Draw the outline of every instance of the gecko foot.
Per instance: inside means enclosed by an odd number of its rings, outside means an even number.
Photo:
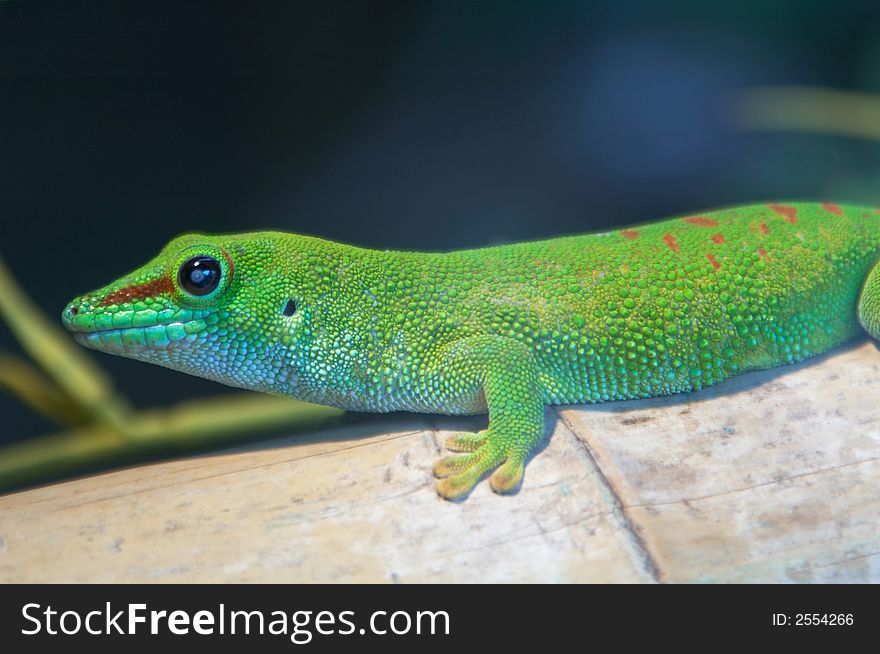
[[[442,458],[434,463],[433,472],[436,477],[441,478],[437,485],[437,491],[442,497],[452,500],[460,498],[468,494],[485,475],[495,470],[489,480],[492,490],[498,493],[512,493],[518,488],[522,480],[526,455],[509,446],[503,437],[497,437],[490,429],[478,433],[456,432],[447,439],[446,444],[449,450],[469,453]]]

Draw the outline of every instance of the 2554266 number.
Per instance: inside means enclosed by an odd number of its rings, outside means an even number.
[[[847,626],[852,625],[854,621],[853,614],[849,613],[845,614],[808,613],[804,614],[797,613],[794,622],[795,626],[813,626],[817,625],[832,626]]]

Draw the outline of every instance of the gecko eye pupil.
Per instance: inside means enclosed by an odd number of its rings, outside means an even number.
[[[208,256],[194,256],[185,261],[181,266],[178,272],[178,280],[180,287],[190,294],[196,296],[204,296],[215,290],[219,284],[221,276],[221,268],[216,259]]]

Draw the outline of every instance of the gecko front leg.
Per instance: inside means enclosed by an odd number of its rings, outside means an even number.
[[[452,404],[461,406],[470,404],[477,409],[488,408],[489,428],[478,433],[460,432],[452,434],[445,443],[449,450],[467,453],[439,459],[433,466],[433,473],[442,480],[437,483],[437,492],[446,499],[456,499],[468,494],[483,476],[495,470],[490,479],[490,487],[497,493],[511,493],[519,487],[526,462],[542,439],[544,432],[544,406],[542,390],[539,383],[537,365],[532,351],[520,342],[499,336],[485,335],[462,340],[447,346],[438,361],[437,379]]]

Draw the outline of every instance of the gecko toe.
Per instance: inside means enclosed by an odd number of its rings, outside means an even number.
[[[477,433],[469,432],[455,432],[450,435],[445,442],[446,448],[454,452],[473,452],[479,449],[486,441],[486,431]]]
[[[477,458],[477,454],[468,454],[466,455],[456,455],[443,458],[436,461],[433,466],[433,475],[439,478],[445,478],[462,472],[466,470],[474,464]]]
[[[438,460],[433,467],[434,475],[442,479],[437,485],[437,492],[446,499],[456,499],[468,494],[479,481],[504,461],[504,454],[489,448],[484,448],[472,453],[452,456]]]
[[[477,484],[482,476],[480,473],[474,470],[468,470],[468,471],[445,478],[437,483],[437,492],[444,498],[450,500],[458,499],[468,494]]]
[[[524,469],[524,462],[519,458],[510,457],[492,475],[489,480],[490,485],[493,491],[500,494],[508,494],[516,491],[522,482]]]

